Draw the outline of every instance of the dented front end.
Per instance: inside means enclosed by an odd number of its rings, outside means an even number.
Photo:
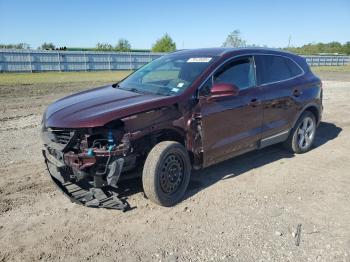
[[[131,169],[135,164],[136,154],[132,154],[128,135],[123,131],[122,126],[113,126],[105,127],[81,129],[43,128],[42,132],[42,136],[44,144],[43,154],[50,174],[58,186],[76,201],[89,206],[103,206],[102,200],[109,203],[107,207],[120,209],[124,209],[125,205],[119,201],[112,190],[102,189],[105,188],[116,188],[121,172]],[[68,190],[68,186],[73,187],[73,191]],[[73,194],[79,192],[79,197]]]
[[[124,157],[129,153],[130,147],[129,139],[121,130],[104,127],[102,128],[76,129],[69,129],[51,128],[43,129],[44,152],[45,156],[51,160],[58,166],[63,165],[71,169],[69,176],[63,176],[60,180],[64,181],[68,180],[73,181],[79,181],[83,179],[87,179],[93,183],[94,187],[112,186],[116,186],[116,181],[115,177],[119,176],[124,165]]]
[[[42,136],[44,144],[43,154],[52,178],[71,198],[86,205],[101,206],[101,201],[96,201],[96,196],[106,195],[103,199],[113,194],[112,190],[116,188],[122,174],[123,178],[133,172],[128,172],[143,164],[148,153],[155,144],[162,140],[174,140],[182,143],[191,151],[197,139],[193,141],[185,134],[191,134],[195,135],[196,131],[186,132],[194,128],[190,118],[184,116],[176,106],[168,106],[132,115],[107,123],[103,127],[83,128],[60,128],[46,127],[43,123]],[[74,189],[67,191],[67,186]],[[78,196],[73,194],[79,192]]]

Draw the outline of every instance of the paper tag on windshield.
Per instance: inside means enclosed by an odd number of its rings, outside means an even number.
[[[187,61],[187,63],[207,63],[213,58],[207,57],[197,57],[195,58],[189,58]]]
[[[172,88],[171,91],[176,92],[180,91],[179,90],[179,88]]]

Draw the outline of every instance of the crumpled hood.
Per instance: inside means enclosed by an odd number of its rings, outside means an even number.
[[[61,99],[51,104],[47,109],[44,119],[44,123],[46,127],[75,128],[82,128],[102,126],[113,120],[117,119],[140,112],[163,106],[168,104],[167,102],[171,97],[147,94],[141,94],[123,90],[109,86],[101,87],[81,92]]]

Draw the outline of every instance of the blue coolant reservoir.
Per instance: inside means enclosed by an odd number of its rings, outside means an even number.
[[[115,143],[113,134],[111,130],[109,130],[108,133],[108,149],[110,152],[113,148],[114,146],[115,148]]]
[[[94,153],[92,148],[89,148],[87,154],[87,155],[91,157],[94,156]]]

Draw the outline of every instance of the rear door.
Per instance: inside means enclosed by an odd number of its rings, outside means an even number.
[[[247,151],[257,148],[257,142],[260,138],[262,122],[262,110],[260,100],[261,93],[259,89],[256,85],[254,60],[252,56],[244,56],[232,60],[219,68],[207,82],[200,91],[199,104],[200,108],[203,138],[202,139],[204,166],[207,166]],[[226,97],[213,100],[209,99],[211,86],[216,83],[228,83],[236,85],[240,90],[238,96]]]
[[[272,137],[278,140],[270,142],[279,142],[278,139],[283,140],[288,136],[288,131],[291,129],[293,121],[298,110],[298,98],[301,94],[300,82],[297,77],[303,74],[303,70],[290,58],[278,55],[255,55],[258,85],[263,92],[262,103],[264,114],[262,128],[262,139]]]

